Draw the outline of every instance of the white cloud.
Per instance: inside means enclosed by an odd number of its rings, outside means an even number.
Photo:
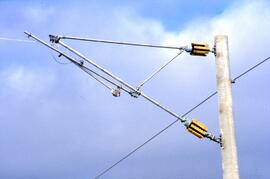
[[[55,9],[51,7],[33,6],[27,6],[23,9],[22,13],[23,15],[29,22],[34,23],[45,23],[53,17],[52,15],[55,14]]]
[[[27,95],[32,95],[39,94],[46,91],[50,90],[54,81],[53,75],[41,69],[40,68],[38,72],[38,69],[33,69],[27,68],[23,66],[18,66],[7,69],[1,73],[1,78],[3,79],[5,86],[11,90],[15,90],[13,91],[17,94],[17,98],[19,96],[25,97]]]
[[[270,35],[269,31],[270,27],[270,3],[267,1],[247,1],[245,2],[241,2],[235,3],[232,7],[227,9],[221,14],[211,18],[199,18],[191,20],[180,32],[165,32],[161,35],[165,37],[163,44],[168,45],[183,46],[191,43],[192,42],[199,42],[206,43],[213,47],[214,43],[214,35],[228,35],[231,65],[232,71],[232,77],[240,73],[249,67],[255,64],[262,59],[270,55],[268,48],[270,45]],[[214,76],[213,72],[214,66],[214,58],[211,54],[206,58],[187,56],[178,57],[184,59],[184,62],[176,62],[174,67],[171,68],[167,74],[173,80],[172,76],[177,76],[177,81],[184,83],[187,76],[194,80],[189,80],[188,83],[201,83],[194,79],[197,79],[207,75],[209,80]],[[162,56],[169,58],[173,54],[170,52],[164,52]],[[201,60],[207,61],[203,64]]]
[[[210,18],[206,19],[202,18],[196,19],[191,21],[181,32],[173,34],[166,34],[167,38],[164,43],[167,44],[175,44],[179,45],[181,43],[185,44],[192,42],[204,42],[213,45],[214,37],[216,35],[228,35],[229,39],[230,47],[233,53],[233,57],[246,56],[254,54],[259,50],[261,52],[267,52],[267,48],[263,48],[269,43],[270,35],[267,30],[270,29],[270,13],[269,9],[270,5],[268,1],[248,1],[246,2],[236,3],[234,6],[226,10],[221,14],[217,16]],[[238,58],[237,61],[240,62],[245,58]]]
[[[57,70],[63,70],[56,76],[49,70],[50,66],[46,55],[48,51],[44,50],[44,54],[39,56],[43,64],[43,69],[21,65],[21,58],[16,58],[17,66],[10,66],[0,73],[1,79],[4,83],[4,93],[9,91],[14,104],[18,102],[18,96],[28,97],[33,94],[42,95],[45,102],[37,108],[35,103],[21,103],[13,108],[15,117],[9,112],[11,108],[7,108],[2,118],[15,123],[19,121],[19,115],[21,121],[32,119],[38,123],[24,122],[32,131],[31,125],[36,124],[35,129],[40,132],[37,143],[33,143],[32,137],[27,138],[29,150],[34,153],[37,145],[45,146],[38,156],[45,156],[50,161],[58,160],[60,156],[53,156],[47,153],[47,149],[56,150],[53,145],[41,145],[44,141],[51,140],[55,141],[61,150],[62,155],[66,149],[74,148],[75,144],[81,141],[80,146],[76,148],[73,154],[65,159],[69,162],[73,158],[78,158],[78,153],[96,165],[95,156],[92,152],[100,154],[100,166],[95,165],[93,174],[103,167],[103,162],[114,157],[120,157],[120,153],[125,153],[141,142],[166,125],[171,118],[167,114],[141,99],[131,99],[124,95],[119,98],[111,97],[110,92],[105,89],[97,83],[93,81],[80,71],[71,65],[64,69],[56,64]],[[237,4],[216,17],[191,20],[180,32],[166,32],[164,27],[159,21],[146,19],[133,12],[118,9],[114,11],[104,8],[102,13],[92,9],[88,11],[70,10],[74,16],[68,16],[71,12],[66,10],[68,7],[59,8],[59,16],[55,16],[56,11],[50,10],[42,14],[43,8],[27,11],[28,20],[34,19],[32,26],[39,30],[35,35],[39,35],[48,31],[60,31],[65,35],[78,35],[101,37],[108,37],[112,40],[122,40],[146,43],[174,45],[185,45],[191,42],[205,42],[213,45],[214,35],[219,34],[228,34],[231,53],[232,67],[239,66],[246,67],[254,62],[247,59],[257,59],[259,55],[269,55],[268,48],[270,40],[268,31],[270,27],[269,5],[267,1],[252,1],[241,4]],[[201,99],[201,90],[208,94],[210,90],[215,90],[215,76],[213,71],[214,57],[202,58],[183,55],[148,84],[145,89],[149,90],[149,96],[156,96],[161,103],[174,108],[179,114]],[[96,62],[105,66],[120,77],[129,81],[141,81],[150,73],[161,65],[176,53],[157,50],[134,48],[119,48],[115,46],[87,45],[82,42],[78,49],[83,51]],[[160,151],[167,149],[180,155],[187,151],[191,155],[201,153],[193,149],[199,147],[212,153],[217,152],[217,148],[211,144],[204,142],[194,145],[198,141],[180,129],[180,125],[170,130],[170,137],[164,136],[162,142],[149,144],[149,148],[142,149],[148,154],[157,152],[160,157]],[[206,124],[218,126],[214,110],[206,105],[199,113],[207,120]],[[13,142],[17,145],[19,133],[7,124],[1,125],[15,135]],[[22,46],[22,51],[29,54],[42,53]],[[190,158],[186,159],[179,158],[188,164],[185,169],[189,175]],[[10,161],[13,155],[6,148],[6,161]],[[203,163],[210,161],[206,154],[204,159],[198,159]],[[34,158],[28,159],[30,168],[32,167]],[[10,138],[7,134],[7,140],[6,146],[10,146]],[[56,95],[49,99],[44,93]],[[105,149],[107,158],[101,158]],[[21,128],[23,136],[27,128]],[[17,113],[19,111],[29,111],[29,113]],[[52,12],[54,19],[49,19]],[[23,147],[26,141],[21,140]],[[38,45],[34,48],[44,48]],[[87,145],[91,149],[86,151]],[[76,73],[75,78],[70,77]],[[3,106],[7,104],[2,100]],[[50,167],[45,164],[43,168]],[[209,176],[206,169],[205,175]],[[158,156],[155,160],[161,160]],[[196,169],[202,167],[197,165]],[[162,140],[162,136],[157,141]],[[207,165],[211,167],[217,165]],[[59,86],[54,85],[56,82]],[[176,142],[179,138],[180,142]]]

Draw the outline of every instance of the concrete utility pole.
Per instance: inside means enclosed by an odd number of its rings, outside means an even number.
[[[230,70],[229,60],[228,41],[228,37],[223,35],[219,35],[215,37],[216,59],[217,82],[219,109],[219,114],[220,126],[222,138],[222,150],[221,148],[222,157],[223,179],[239,179],[239,172],[238,167],[237,152],[235,136],[234,122],[233,118],[232,97],[231,85]]]

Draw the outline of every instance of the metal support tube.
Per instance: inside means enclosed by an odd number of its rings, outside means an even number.
[[[143,93],[139,94],[147,100],[154,104],[160,108],[173,116],[179,120],[183,123],[186,123],[187,121],[188,120],[184,117],[180,116],[173,112],[169,109],[163,106],[158,102],[152,99],[145,94]]]

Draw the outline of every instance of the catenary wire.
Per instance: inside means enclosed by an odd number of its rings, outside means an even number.
[[[25,40],[12,38],[0,37],[0,40],[6,41],[10,41],[21,42],[28,42],[29,43],[30,42],[31,43],[36,41],[29,40]]]
[[[264,63],[270,59],[270,57],[268,57],[266,58],[255,65],[245,71],[234,78],[232,81],[234,84],[235,81],[243,76],[256,68]]]
[[[110,90],[113,90],[113,88],[108,85],[104,82],[99,79],[92,74],[92,72],[91,72],[89,73],[88,73],[91,77],[101,84],[105,87]],[[86,70],[82,68],[82,70],[86,72],[87,74],[87,71]]]
[[[79,69],[80,68],[85,72],[95,79],[98,79],[99,82],[101,83],[109,89],[111,90],[114,88],[112,88],[105,83],[100,80],[98,78],[93,75],[95,75],[99,77],[105,81],[106,81],[111,84],[128,93],[131,93],[128,90],[117,84],[111,80],[110,80],[96,72],[85,66],[79,65]],[[76,65],[78,66],[77,63]]]
[[[105,77],[85,66],[82,65],[84,64],[77,63],[79,62],[75,63],[72,60],[71,62],[73,63],[93,78],[103,85],[107,88],[111,90],[113,90],[113,88],[108,85],[104,82],[97,78],[98,77],[120,89],[128,93],[131,93],[128,90],[119,85]],[[68,59],[70,58],[68,56],[64,56]]]
[[[101,173],[94,178],[96,179],[100,177],[106,173],[121,162],[130,156],[142,147],[152,140],[163,132],[174,124],[180,120],[176,120],[170,124],[165,128],[157,133],[142,144],[133,150],[118,161],[108,168],[106,169]]]
[[[96,179],[100,177],[109,171],[121,162],[129,157],[145,145],[167,130],[168,129],[175,124],[179,120],[175,120],[164,128],[155,134],[150,138],[130,152],[112,165],[103,171],[94,178]],[[256,68],[270,59],[270,57],[267,57],[255,65],[245,71],[234,78],[233,77],[232,83],[234,83],[239,79],[248,73]],[[183,117],[190,113],[203,104],[207,101],[209,100],[217,94],[217,91],[215,91],[206,98],[199,103],[184,114],[183,113]]]
[[[71,63],[73,62],[62,62],[58,61],[54,55],[52,53],[51,55],[55,62],[62,65],[66,65]]]
[[[91,77],[101,84],[105,87],[109,89],[110,90],[114,89],[108,85],[104,82],[99,79],[95,76],[93,74],[90,70],[82,67],[80,68],[84,71]],[[72,63],[73,62],[61,62],[57,60],[53,54],[52,55],[52,59],[53,57],[54,61],[58,63],[58,64],[65,65]]]

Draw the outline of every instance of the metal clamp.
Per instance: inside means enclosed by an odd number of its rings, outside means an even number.
[[[210,133],[207,133],[204,137],[208,138],[213,141],[220,144],[221,148],[222,146],[222,139],[221,135],[218,137],[217,137],[214,135]]]
[[[49,34],[50,42],[55,43],[59,43],[59,42],[61,38],[60,36],[50,35]]]
[[[137,98],[141,95],[141,92],[139,88],[138,87],[136,91],[130,91],[129,93],[132,97]]]

